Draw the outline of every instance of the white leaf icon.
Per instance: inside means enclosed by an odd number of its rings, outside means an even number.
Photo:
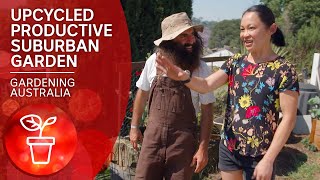
[[[56,116],[52,116],[54,117],[50,117],[44,122],[43,127],[54,124],[56,122],[57,118]]]
[[[42,123],[41,117],[37,116],[39,115],[32,114],[27,115],[23,116],[20,120],[21,125],[27,130],[30,131],[36,131],[40,129],[41,129]],[[29,127],[28,128],[27,123],[31,124],[31,127]],[[38,121],[37,123],[35,120],[35,119]]]

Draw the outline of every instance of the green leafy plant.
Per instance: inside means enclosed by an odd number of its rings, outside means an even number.
[[[314,119],[316,119],[320,120],[320,98],[319,96],[315,96],[317,97],[314,97],[308,100],[308,104],[311,105],[311,109],[308,111],[311,113],[311,117]]]
[[[305,145],[309,150],[313,151],[317,151],[317,147],[316,146],[312,144],[310,144],[314,142],[316,127],[318,125],[315,125],[320,123],[317,123],[317,120],[320,120],[320,97],[318,96],[316,96],[308,100],[308,104],[311,105],[311,109],[308,111],[311,113],[312,121],[312,127],[309,140],[310,140],[309,145]]]
[[[304,146],[306,148],[310,151],[315,152],[317,151],[317,148],[314,144],[310,143],[310,142],[309,138],[305,138],[301,140],[301,142]]]
[[[273,45],[272,46],[272,50],[273,48],[274,52],[280,56],[284,57],[290,52],[284,47],[280,47]]]
[[[105,168],[103,169],[96,175],[95,180],[110,180],[111,178],[111,174],[110,170],[111,172],[110,168]]]

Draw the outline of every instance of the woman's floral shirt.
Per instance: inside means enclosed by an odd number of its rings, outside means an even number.
[[[242,56],[238,54],[228,60],[222,65],[221,69],[225,71],[229,78],[227,108],[222,136],[223,143],[231,151],[235,151],[242,155],[255,157],[260,155],[264,155],[270,145],[278,125],[280,104],[279,101],[279,93],[288,90],[299,92],[299,87],[297,75],[295,70],[291,64],[283,58],[279,57],[275,60],[262,63],[254,64],[248,61],[246,55]]]

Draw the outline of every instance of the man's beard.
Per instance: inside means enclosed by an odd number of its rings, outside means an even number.
[[[162,42],[159,46],[159,50],[166,56],[168,57],[168,59],[172,60],[174,64],[178,66],[184,70],[189,70],[192,72],[197,68],[199,67],[200,61],[200,57],[202,54],[202,47],[200,41],[198,40],[193,44],[187,44],[183,45],[174,41],[170,40],[171,41],[166,41]],[[192,52],[188,51],[186,47],[191,45],[192,47]]]

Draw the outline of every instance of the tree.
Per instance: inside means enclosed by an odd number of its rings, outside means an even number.
[[[147,53],[152,52],[154,46],[153,41],[161,37],[161,21],[166,17],[174,13],[185,11],[191,19],[192,13],[192,0],[174,0],[176,1],[167,0],[121,0],[121,3],[124,10],[127,21],[128,28],[130,36],[132,56],[132,61],[139,61],[144,60]]]
[[[220,48],[225,46],[223,45],[228,45],[228,46],[240,48],[240,40],[239,36],[240,32],[240,20],[238,19],[234,19],[236,20],[224,20],[220,22],[218,22],[212,27],[211,32],[212,32],[211,35],[209,42],[209,47],[212,48]]]
[[[295,34],[305,23],[310,24],[310,20],[312,16],[320,16],[320,1],[316,0],[290,0],[292,1],[286,0],[261,0],[261,2],[269,7],[273,12],[276,18],[282,19],[286,13],[290,20],[290,26],[291,31]]]
[[[297,65],[298,72],[303,68],[311,69],[313,53],[320,51],[319,44],[320,41],[319,36],[320,28],[319,30],[320,8],[320,0],[261,0],[261,2],[267,5],[274,13],[276,17],[276,21],[286,35],[287,47],[289,53],[287,58]]]
[[[269,7],[273,12],[275,16],[276,17],[280,17],[283,12],[290,1],[286,0],[261,0],[261,2]]]
[[[292,0],[288,5],[288,15],[290,19],[292,26],[292,32],[295,33],[305,24],[310,24],[311,20],[311,17],[314,16],[320,17],[320,1],[316,0]]]
[[[291,52],[291,58],[293,61],[298,67],[300,69],[304,68],[311,69],[312,65],[313,54],[317,52],[320,52],[320,17],[314,16],[310,19],[310,24],[307,24],[303,25],[301,29],[297,32],[296,36],[291,38],[290,40],[291,40],[289,48]]]

